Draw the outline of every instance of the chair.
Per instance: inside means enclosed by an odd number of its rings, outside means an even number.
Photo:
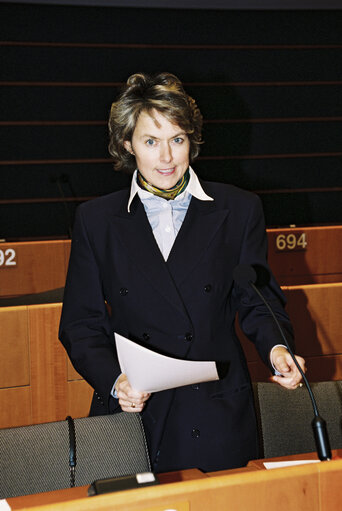
[[[261,442],[263,449],[262,457],[268,458],[315,451],[316,449],[311,422],[314,416],[311,400],[305,386],[292,390],[287,390],[273,383],[258,383],[253,384],[254,395]],[[342,448],[342,381],[325,381],[311,384],[320,415],[325,419],[332,449]]]
[[[69,434],[68,421],[55,422],[0,430],[0,498],[7,498],[16,496],[55,490],[70,487],[69,446]],[[151,471],[149,456],[143,426],[139,414],[122,412],[112,415],[82,418],[73,420],[76,440],[76,455],[75,486],[91,484],[94,480],[109,477],[117,477],[142,472]]]

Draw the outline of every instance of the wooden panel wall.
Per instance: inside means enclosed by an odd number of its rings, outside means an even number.
[[[92,390],[86,382],[73,369],[57,336],[61,304],[49,304],[45,305],[0,308],[0,427],[15,426],[62,420],[68,415],[75,417],[86,416],[89,410]],[[342,380],[342,338],[339,309],[342,298],[342,283],[284,287],[284,291],[288,300],[288,308],[294,327],[296,340],[297,352],[305,357],[308,370],[307,375],[310,381]],[[241,338],[253,381],[265,381],[270,377],[270,373],[261,362],[252,344],[248,340]]]
[[[68,415],[78,417],[87,415],[89,409],[92,390],[71,367],[63,347],[58,340],[58,327],[61,309],[61,304],[49,304],[45,305],[0,308],[0,315],[0,427],[6,427],[62,420]]]
[[[114,173],[107,152],[107,119],[110,106],[120,87],[131,73],[143,70],[151,73],[167,70],[179,75],[190,94],[196,98],[204,116],[204,146],[195,167],[202,178],[235,184],[259,193],[263,201],[268,226],[342,222],[341,197],[342,184],[340,123],[342,116],[341,89],[342,11],[201,10],[8,4],[0,2],[1,33],[0,48],[1,67],[0,86],[1,185],[0,190],[0,236],[7,239],[43,236],[64,236],[70,233],[75,206],[90,197],[104,194],[127,185],[128,178]]]
[[[92,391],[72,367],[57,336],[61,304],[47,304],[34,306],[0,307],[0,427],[29,424],[63,419],[69,414],[75,417],[84,416],[88,413]],[[290,230],[272,230],[268,232],[270,260],[275,273],[285,281],[301,280],[317,282],[309,285],[282,285],[288,301],[288,311],[294,326],[297,352],[306,358],[309,380],[314,381],[342,379],[342,340],[340,316],[340,305],[342,301],[342,271],[338,248],[342,232],[342,227],[324,228],[312,228],[305,231],[307,242],[306,250],[283,247],[289,232],[297,239],[304,232],[295,228]],[[17,266],[0,270],[1,288],[9,292],[12,282],[14,291],[20,290],[20,282],[28,292],[44,290],[54,282],[59,285],[64,279],[71,242],[66,241],[38,242],[0,245],[6,250],[7,246],[16,249]],[[270,374],[260,361],[252,344],[242,336],[242,341],[253,381],[267,380]],[[281,236],[280,250],[276,242],[277,236]],[[331,278],[335,278],[336,282],[330,283]],[[291,247],[294,241],[290,238]]]
[[[308,381],[342,380],[342,336],[340,308],[342,301],[342,283],[332,283],[330,284],[320,284],[297,286],[284,286],[283,290],[288,301],[287,307],[295,332],[296,353],[304,357],[306,361]],[[253,345],[244,336],[240,335],[247,358],[250,371],[253,381],[267,381],[270,376],[269,371],[262,363]],[[281,338],[278,343],[282,343]]]

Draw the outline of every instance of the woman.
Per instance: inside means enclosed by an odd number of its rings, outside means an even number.
[[[244,355],[234,329],[235,316],[238,312],[241,328],[256,346],[264,362],[282,375],[273,376],[274,381],[290,389],[298,387],[301,376],[284,346],[279,346],[279,335],[266,309],[255,294],[240,290],[234,284],[232,274],[238,264],[259,265],[269,270],[266,260],[267,249],[263,215],[259,199],[255,195],[228,185],[199,181],[190,164],[198,155],[201,142],[202,117],[195,101],[186,94],[181,83],[174,75],[162,73],[154,77],[137,73],[128,79],[126,87],[112,107],[109,120],[110,142],[109,147],[116,169],[134,171],[130,190],[119,191],[81,205],[77,210],[60,330],[60,338],[77,370],[95,389],[90,414],[97,415],[124,411],[141,413],[154,471],[159,472],[195,467],[209,471],[241,466],[259,455],[252,391]],[[149,394],[132,388],[126,376],[120,372],[114,344],[114,331],[163,354],[184,359],[222,361],[230,365],[226,376],[220,380]],[[292,343],[291,324],[283,308],[283,295],[272,275],[269,282],[263,289],[288,337]],[[303,369],[304,359],[297,357]]]

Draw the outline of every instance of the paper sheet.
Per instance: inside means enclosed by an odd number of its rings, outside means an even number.
[[[5,499],[0,499],[0,511],[10,511],[11,509],[11,508]]]
[[[269,462],[264,462],[264,465],[266,469],[282,468],[285,467],[297,465],[314,463],[318,463],[321,461],[319,460],[295,460],[293,461],[289,461]]]
[[[151,392],[156,392],[176,387],[208,381],[218,380],[219,378],[215,362],[211,361],[197,361],[181,360],[162,355],[143,347],[116,333],[115,334],[115,339],[119,361],[122,373],[126,375],[132,387],[140,391]]]

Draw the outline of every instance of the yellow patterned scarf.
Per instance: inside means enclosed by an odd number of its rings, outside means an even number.
[[[137,176],[138,180],[137,181],[140,186],[144,189],[158,196],[168,200],[172,200],[173,199],[182,192],[184,191],[189,181],[190,175],[189,168],[182,177],[176,184],[175,186],[169,189],[164,190],[157,187],[146,181],[142,175],[138,170]]]

